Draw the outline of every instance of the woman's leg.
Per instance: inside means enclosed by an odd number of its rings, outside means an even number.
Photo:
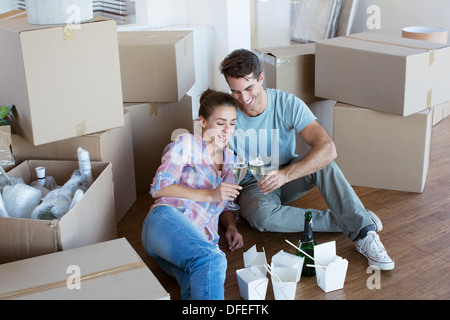
[[[144,247],[149,255],[154,257],[163,270],[177,279],[180,285],[183,299],[207,300],[224,299],[224,285],[227,263],[225,255],[218,247],[207,240],[204,236],[180,210],[169,206],[158,206],[149,212],[144,222],[142,233],[142,239]]]

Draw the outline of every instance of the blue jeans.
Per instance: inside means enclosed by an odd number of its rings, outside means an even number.
[[[369,214],[335,162],[331,162],[327,167],[315,173],[290,182],[266,195],[261,192],[254,178],[245,183],[238,199],[240,207],[240,214],[254,227],[261,231],[284,232],[302,232],[304,228],[304,212],[310,210],[313,214],[313,230],[320,232],[342,232],[353,241],[364,236],[367,230],[376,230]],[[328,206],[328,210],[305,209],[286,205],[310,191],[316,185]],[[293,160],[295,162],[301,159],[300,157]]]
[[[157,206],[150,211],[144,222],[142,232],[142,240],[146,252],[157,261],[162,270],[177,279],[181,290],[181,299],[206,300],[224,300],[224,284],[226,275],[227,261],[224,253],[204,236],[180,210],[169,206]]]

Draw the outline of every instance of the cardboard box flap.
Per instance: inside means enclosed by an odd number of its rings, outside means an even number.
[[[78,214],[74,215],[65,215],[61,218],[60,231],[64,236],[59,238],[59,243],[62,250],[70,249],[93,243],[99,242],[105,239],[112,239],[117,236],[116,229],[115,220],[109,219],[105,221],[104,216],[96,214],[105,210],[109,212],[115,212],[115,208],[113,183],[102,180],[111,179],[112,175],[112,164],[102,164],[96,169],[105,168],[100,172],[108,170],[108,174],[99,176],[93,164],[93,172],[94,182],[88,190],[84,194],[82,203],[81,201],[74,206],[73,210],[77,210]],[[100,188],[96,188],[97,185],[102,186],[109,186],[109,190],[104,187]],[[80,232],[81,225],[84,232]],[[109,195],[112,199],[107,199]],[[110,225],[105,227],[105,223]],[[91,192],[95,188],[95,192]]]
[[[258,51],[264,54],[260,58],[273,60],[269,58],[271,57],[276,58],[277,64],[288,63],[290,57],[296,57],[300,55],[315,55],[315,43],[307,43],[309,44],[293,45],[291,46],[273,47],[261,49],[258,49]]]
[[[58,229],[57,222],[45,220],[36,220],[12,218],[6,223],[0,223],[0,243],[2,243],[2,247],[0,251],[0,260],[2,263],[23,259],[24,257],[40,255],[51,253],[58,250]]]

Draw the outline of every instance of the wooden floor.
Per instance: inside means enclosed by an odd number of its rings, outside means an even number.
[[[383,222],[384,228],[379,235],[389,254],[395,261],[395,270],[381,272],[380,288],[369,289],[367,283],[374,285],[373,273],[367,273],[368,264],[365,258],[355,250],[353,243],[341,233],[314,233],[317,243],[335,240],[338,255],[348,260],[349,264],[344,288],[330,293],[325,293],[317,286],[315,277],[309,278],[302,277],[297,286],[296,299],[334,299],[363,300],[378,299],[385,300],[398,299],[402,300],[415,299],[450,299],[450,116],[433,127],[430,164],[424,192],[420,194],[360,187],[353,187],[366,207],[376,213]],[[228,261],[227,279],[225,285],[225,299],[230,300],[241,299],[237,282],[236,270],[244,267],[242,253],[255,244],[260,252],[264,246],[268,262],[275,253],[281,250],[292,252],[291,248],[284,242],[285,238],[295,243],[301,238],[301,233],[262,233],[249,226],[245,220],[239,219],[237,224],[245,242],[244,248],[235,252],[229,252],[226,248],[223,236],[220,242],[221,249],[226,253]],[[138,199],[118,226],[119,236],[126,237],[151,270],[170,294],[172,299],[180,299],[180,292],[177,282],[161,271],[153,259],[147,256],[141,242],[141,227],[151,203],[150,195],[139,194]],[[292,204],[297,206],[323,209],[327,207],[316,188]],[[266,299],[274,299],[272,286],[269,280]]]

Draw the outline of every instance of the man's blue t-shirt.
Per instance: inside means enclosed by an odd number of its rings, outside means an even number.
[[[266,170],[272,170],[287,164],[295,157],[296,139],[295,135],[303,130],[309,124],[317,119],[305,103],[296,96],[277,89],[266,89],[268,98],[267,106],[263,113],[254,117],[246,116],[239,108],[237,112],[236,128],[233,137],[230,141],[231,146],[237,154],[245,157],[247,163],[258,154],[265,164]]]

